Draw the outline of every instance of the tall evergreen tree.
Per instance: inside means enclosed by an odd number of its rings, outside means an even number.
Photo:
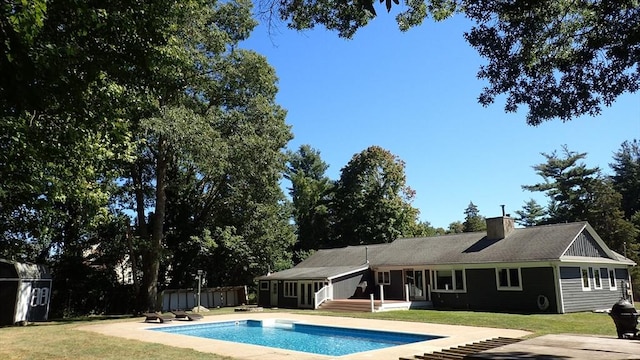
[[[329,243],[331,224],[330,211],[333,182],[325,175],[328,165],[320,158],[320,152],[307,145],[302,145],[297,151],[288,153],[288,166],[285,176],[292,183],[289,192],[292,199],[293,216],[296,226],[297,240],[294,250],[294,262],[300,262],[312,250],[316,250]]]
[[[515,212],[517,216],[515,221],[521,225],[527,227],[536,226],[543,222],[546,214],[546,210],[533,199],[528,200],[530,201],[526,201],[522,209],[523,210],[516,210]]]
[[[622,206],[626,218],[629,219],[640,210],[640,142],[634,139],[633,141],[627,141],[623,142],[619,150],[614,154],[613,158],[614,162],[609,165],[615,173],[611,177],[613,181],[613,186],[616,191],[622,195]]]
[[[464,210],[465,218],[463,225],[463,232],[474,232],[486,230],[486,226],[485,217],[481,216],[477,207],[474,203],[470,201],[469,206]]]
[[[532,185],[522,185],[523,190],[544,192],[549,199],[548,214],[548,221],[554,223],[587,220],[589,199],[594,184],[598,179],[600,172],[599,168],[589,168],[582,162],[586,157],[586,153],[579,153],[571,151],[564,145],[561,158],[555,151],[550,154],[542,153],[545,158],[546,162],[533,166],[536,173],[542,177],[544,182]]]
[[[544,191],[549,198],[548,217],[546,222],[553,223],[583,221],[588,221],[603,239],[609,247],[616,251],[622,252],[625,243],[630,244],[635,243],[636,230],[632,223],[625,220],[621,205],[621,195],[616,192],[610,180],[601,176],[597,168],[587,168],[585,164],[578,161],[586,159],[586,153],[576,153],[568,150],[567,146],[563,147],[564,157],[559,159],[555,152],[550,155],[543,153],[548,162],[533,166],[546,182],[532,185],[522,187],[531,191]]]

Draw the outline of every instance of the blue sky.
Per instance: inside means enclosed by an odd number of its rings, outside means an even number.
[[[471,27],[463,17],[436,23],[428,20],[421,26],[402,34],[395,24],[394,15],[379,11],[380,15],[350,40],[340,39],[337,35],[322,28],[301,32],[290,30],[283,24],[270,35],[266,27],[259,26],[242,46],[263,54],[275,69],[279,79],[278,103],[288,110],[287,120],[295,137],[288,145],[293,151],[303,144],[308,144],[320,151],[322,159],[329,165],[327,176],[334,180],[353,155],[373,145],[382,146],[406,162],[407,184],[417,192],[413,205],[420,210],[420,219],[445,228],[452,222],[464,219],[464,210],[471,200],[485,217],[500,216],[503,203],[508,214],[520,209],[526,200],[535,197],[543,206],[547,200],[540,194],[523,191],[521,185],[536,183],[543,180],[534,173],[532,166],[545,161],[540,152],[550,153],[566,144],[571,151],[588,152],[586,165],[600,167],[607,173],[614,153],[624,140],[640,139],[640,94],[626,94],[598,117],[582,117],[566,123],[557,120],[534,127],[525,124],[525,111],[505,114],[503,98],[486,109],[476,102],[484,84],[475,75],[484,61],[464,40],[463,32]]]

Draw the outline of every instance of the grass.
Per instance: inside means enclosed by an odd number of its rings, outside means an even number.
[[[133,321],[130,317],[122,319],[109,319],[93,317],[89,318],[49,322],[20,327],[8,327],[0,328],[0,359],[9,360],[37,359],[48,360],[78,359],[87,360],[119,360],[124,359],[133,360],[138,359],[173,360],[177,359],[186,360],[231,360],[232,358],[197,351],[189,349],[177,348],[158,344],[112,337],[76,329],[91,322],[102,321],[114,322],[123,321]],[[227,314],[233,312],[232,308],[213,310],[214,314]]]
[[[121,319],[105,319],[96,317],[52,322],[23,327],[10,327],[0,328],[0,359],[7,360],[38,359],[50,360],[75,359],[146,359],[152,357],[159,360],[179,359],[192,360],[206,359],[227,360],[231,358],[174,347],[106,336],[80,330],[76,328],[92,321],[131,321],[131,318]],[[384,312],[380,313],[336,313],[316,311],[292,310],[288,312],[310,315],[341,316],[385,320],[392,320],[515,329],[530,331],[535,336],[557,333],[616,336],[614,323],[607,314],[590,312],[556,315],[530,314],[532,315],[457,311],[417,310]],[[233,313],[233,308],[224,308],[211,311],[207,318],[221,314]],[[636,309],[640,309],[640,303],[635,303]]]
[[[459,311],[410,310],[367,314],[350,314],[350,316],[386,320],[394,320],[459,325],[515,329],[532,332],[534,336],[556,333],[564,333],[598,335],[616,335],[615,326],[612,320],[607,314],[597,313],[580,313],[557,315],[549,315],[533,314],[529,315]]]

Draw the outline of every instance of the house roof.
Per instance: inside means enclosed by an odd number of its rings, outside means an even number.
[[[309,257],[291,269],[281,271],[268,275],[257,277],[256,280],[272,280],[309,279],[331,279],[363,270],[368,269],[369,263],[382,253],[388,244],[376,244],[374,245],[350,246],[342,248],[324,249],[317,250]]]
[[[376,263],[372,266],[401,266],[455,264],[466,264],[518,262],[562,261],[568,249],[583,230],[587,231],[602,248],[611,261],[619,261],[633,264],[632,261],[608,249],[599,237],[587,222],[570,223],[547,225],[515,229],[503,239],[494,240],[488,239],[485,232],[465,233],[423,238],[400,238],[389,244],[384,253],[376,258]]]
[[[368,263],[373,263],[377,262],[377,258],[386,250],[389,244],[375,244],[371,245],[349,246],[343,248],[323,249],[318,250],[295,267],[314,267],[337,266],[358,266]]]
[[[283,271],[270,275],[269,279],[331,278],[357,271],[363,267],[423,266],[440,265],[558,261],[606,262],[630,265],[636,265],[633,261],[609,249],[591,226],[586,222],[575,222],[513,229],[504,239],[488,239],[486,232],[464,233],[430,237],[396,239],[393,243],[319,250],[292,269]],[[584,231],[592,238],[593,247],[598,249],[602,257],[587,257],[571,256],[570,248]],[[268,277],[258,278],[263,280]]]
[[[380,266],[434,264],[458,264],[475,263],[559,260],[565,251],[584,227],[586,223],[579,223],[561,224],[514,229],[506,238],[497,240],[488,239],[485,232],[464,233],[422,238],[402,238],[391,243],[375,265]]]
[[[337,278],[341,276],[348,275],[360,271],[367,270],[370,266],[367,264],[363,264],[356,266],[334,266],[312,267],[301,267],[297,266],[293,268],[281,271],[268,275],[257,277],[256,280],[286,280],[307,279],[311,280],[315,279],[322,280],[329,279],[329,280]]]

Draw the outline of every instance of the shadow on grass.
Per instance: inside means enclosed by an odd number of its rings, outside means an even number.
[[[109,320],[114,320],[133,319],[141,316],[134,315],[130,314],[122,314],[120,315],[100,315],[82,316],[63,318],[56,318],[50,319],[46,321],[26,322],[21,322],[11,325],[0,325],[0,328],[20,327],[31,326],[47,326],[66,325],[74,323],[82,323],[98,321]]]

